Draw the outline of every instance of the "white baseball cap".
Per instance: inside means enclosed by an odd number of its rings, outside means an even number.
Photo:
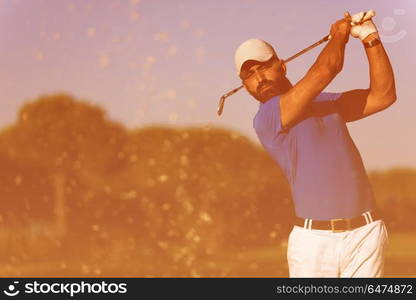
[[[260,39],[249,39],[242,43],[237,49],[235,53],[235,62],[237,70],[237,74],[240,75],[241,68],[244,63],[249,60],[253,60],[261,62],[264,62],[270,59],[274,55],[276,55],[274,50],[272,46],[266,42]]]

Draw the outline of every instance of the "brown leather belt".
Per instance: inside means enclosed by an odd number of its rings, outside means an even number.
[[[366,212],[359,216],[354,218],[340,219],[333,219],[325,221],[319,220],[305,219],[297,217],[295,219],[295,225],[309,229],[330,230],[336,232],[351,230],[362,226],[370,223],[376,220],[380,219],[378,215],[374,212]]]

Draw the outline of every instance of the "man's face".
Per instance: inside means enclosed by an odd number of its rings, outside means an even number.
[[[240,73],[240,77],[244,85],[249,93],[260,102],[264,102],[277,95],[277,91],[278,85],[280,80],[284,78],[285,73],[282,67],[282,64],[274,55],[271,59],[265,62],[260,62],[252,60],[247,61],[243,64],[242,69]]]

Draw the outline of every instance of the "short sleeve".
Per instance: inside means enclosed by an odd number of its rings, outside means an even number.
[[[266,139],[270,139],[275,137],[282,133],[286,132],[287,130],[286,128],[282,128],[281,121],[280,102],[278,97],[267,102],[262,104],[262,106],[256,115],[255,120],[254,118],[253,126],[256,132],[261,139],[265,138]]]

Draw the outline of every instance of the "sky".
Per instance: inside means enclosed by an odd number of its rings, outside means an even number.
[[[415,89],[413,71],[415,67],[416,39],[416,0],[382,1],[371,0],[367,1],[295,0],[288,1],[260,0],[80,0],[0,0],[0,129],[15,123],[18,110],[26,101],[32,101],[42,95],[60,92],[68,93],[81,100],[86,100],[105,109],[112,120],[120,122],[128,128],[137,128],[156,124],[173,127],[194,126],[215,126],[239,131],[254,142],[259,143],[251,123],[259,105],[244,89],[228,99],[222,116],[218,117],[216,113],[219,97],[231,89],[241,85],[233,61],[234,52],[240,43],[249,38],[262,38],[273,45],[279,57],[286,58],[317,41],[329,33],[330,26],[348,10],[351,14],[370,9],[377,11],[374,20],[394,69],[398,101],[387,110],[347,125],[368,169],[382,169],[394,167],[416,167],[416,141],[413,130],[416,124],[416,102],[413,96]],[[350,38],[346,51],[344,69],[324,91],[341,92],[353,89],[369,87],[369,70],[365,52],[359,40]],[[322,45],[289,63],[287,77],[294,84],[303,77],[322,49]]]

